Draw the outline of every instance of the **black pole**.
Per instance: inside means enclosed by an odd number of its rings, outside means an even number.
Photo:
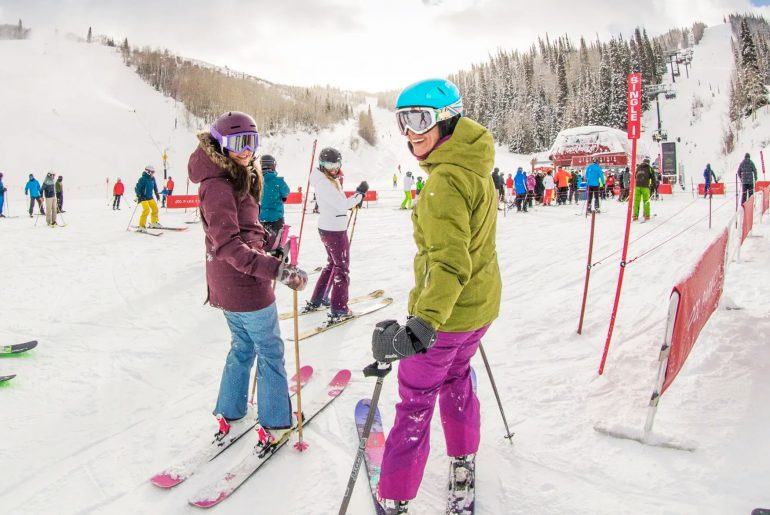
[[[363,430],[359,440],[359,445],[342,503],[339,510],[339,515],[345,515],[354,489],[360,467],[363,460],[366,446],[373,422],[384,378],[392,369],[391,364],[387,363],[375,362],[365,368],[363,372],[365,377],[377,376],[377,379]]]
[[[660,109],[659,100],[659,93],[657,93],[655,98],[656,98],[657,118],[657,127],[660,135],[661,125]]]
[[[491,369],[482,344],[479,344],[479,349],[483,360],[492,385],[493,390],[497,401],[504,424],[506,432],[505,438],[509,439],[512,445],[512,438],[514,434],[510,432],[510,430],[504,412],[500,397],[492,374]]]

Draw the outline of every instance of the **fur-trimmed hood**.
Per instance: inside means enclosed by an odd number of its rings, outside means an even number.
[[[248,167],[244,168],[225,155],[219,152],[209,132],[205,131],[197,134],[199,146],[192,155],[188,167],[189,178],[192,182],[198,184],[207,179],[217,177],[235,179],[240,173],[248,173],[252,175],[252,179],[262,180],[258,160],[254,159]]]

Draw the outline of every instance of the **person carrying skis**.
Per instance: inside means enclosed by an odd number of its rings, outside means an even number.
[[[55,176],[53,172],[49,172],[44,180],[42,187],[42,192],[45,199],[46,222],[49,227],[56,227],[57,208],[56,199],[56,194]]]
[[[120,202],[122,197],[124,193],[124,183],[122,183],[120,178],[117,178],[117,182],[115,184],[113,188],[113,201],[112,210],[119,210]]]
[[[462,98],[457,87],[448,80],[430,79],[408,86],[399,95],[396,106],[397,122],[410,150],[429,177],[421,200],[412,217],[417,254],[414,261],[415,285],[409,296],[409,316],[404,326],[392,319],[379,322],[373,332],[372,343],[373,357],[381,363],[402,359],[398,370],[400,402],[396,407],[396,419],[385,444],[378,493],[392,513],[406,513],[406,503],[415,497],[421,482],[429,451],[430,425],[437,395],[453,476],[473,483],[474,461],[480,438],[479,403],[471,383],[470,362],[489,326],[499,315],[501,281],[495,246],[498,192],[490,175],[495,155],[492,133],[478,123],[463,116]]]
[[[39,182],[34,177],[32,173],[29,174],[29,179],[25,186],[25,196],[28,194],[30,198],[29,213],[31,219],[33,216],[33,209],[36,202],[37,204],[41,215],[45,215],[43,204],[41,197],[41,187]]]
[[[643,211],[644,217],[644,221],[650,220],[650,193],[652,185],[656,182],[653,169],[650,165],[650,158],[644,158],[642,163],[637,166],[635,177],[635,190],[634,194],[632,220],[634,221],[638,220],[640,203],[643,202],[644,206]]]
[[[278,175],[276,169],[277,164],[275,159],[272,155],[266,154],[261,157],[260,162],[264,184],[262,199],[260,203],[260,223],[267,232],[267,248],[273,250],[280,242],[280,235],[284,226],[284,205],[290,193],[290,189],[283,178]]]
[[[714,172],[711,167],[710,163],[707,163],[706,167],[703,174],[704,176],[704,200],[707,196],[713,196],[711,192],[711,185],[712,179],[715,184],[719,182]]]
[[[57,209],[59,213],[64,213],[63,206],[63,176],[59,175],[56,180],[55,189],[57,204]]]
[[[146,223],[148,215],[151,213],[151,219],[150,228],[157,228],[161,227],[159,221],[157,199],[159,200],[159,196],[154,178],[155,168],[151,165],[147,165],[144,170],[142,175],[135,186],[135,192],[137,197],[137,201],[141,203],[142,208],[142,212],[140,216],[138,232],[146,232],[147,227]],[[155,196],[153,200],[153,192]]]
[[[599,162],[599,158],[594,158],[591,164],[586,168],[585,175],[588,189],[586,207],[586,216],[591,213],[591,200],[594,199],[594,209],[596,212],[600,212],[600,208],[599,191],[605,180],[604,174]]]
[[[6,217],[3,213],[4,204],[5,200],[5,193],[7,189],[4,185],[2,180],[3,178],[3,174],[4,173],[0,172],[0,217]]]
[[[348,306],[349,280],[349,242],[347,230],[348,222],[347,212],[357,206],[360,207],[369,188],[368,184],[365,180],[359,184],[354,195],[347,199],[338,180],[341,173],[341,154],[337,149],[328,147],[321,150],[319,157],[319,166],[310,174],[310,182],[315,190],[320,213],[318,230],[327,254],[327,263],[320,274],[312,295],[302,312],[315,311],[330,303],[329,324],[337,323],[351,317],[352,313]]]
[[[528,212],[527,207],[529,192],[527,186],[527,179],[521,167],[518,167],[514,181],[514,185],[516,193],[516,198],[515,203],[517,212]]]
[[[414,180],[411,171],[407,171],[403,181],[404,200],[402,202],[400,209],[412,209],[412,188],[414,184]]]
[[[243,418],[247,412],[247,399],[250,371],[257,356],[257,407],[259,424],[266,429],[281,429],[290,427],[292,423],[290,396],[284,361],[284,345],[281,336],[272,282],[276,280],[294,290],[302,290],[307,284],[307,274],[302,270],[268,254],[265,249],[265,231],[259,222],[259,200],[263,185],[262,177],[253,162],[259,139],[256,123],[249,114],[233,111],[221,115],[207,131],[198,134],[199,145],[189,158],[188,171],[190,181],[200,185],[198,193],[200,217],[205,236],[205,262],[209,304],[222,310],[231,333],[231,344],[222,375],[218,397],[213,413],[220,423],[216,439],[222,439],[229,431],[230,422]]]
[[[750,153],[746,153],[738,169],[737,174],[742,183],[742,199],[741,204],[745,203],[754,193],[754,185],[757,178],[757,172],[756,167],[750,157]]]

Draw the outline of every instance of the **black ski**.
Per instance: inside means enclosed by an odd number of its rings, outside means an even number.
[[[17,354],[25,352],[35,348],[38,344],[37,340],[33,340],[27,342],[16,344],[4,346],[0,346],[0,356],[5,355]]]

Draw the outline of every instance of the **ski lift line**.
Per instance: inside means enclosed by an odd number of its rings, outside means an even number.
[[[698,202],[699,198],[696,198],[681,209],[659,224],[658,224],[647,232],[632,240],[628,243],[635,243],[648,235],[656,230],[676,217],[691,206],[697,202]],[[606,256],[591,264],[592,269],[603,262],[621,251],[620,250],[617,250]]]
[[[673,240],[677,237],[695,226],[709,217],[709,215],[705,215],[707,216],[702,217],[692,224],[681,231],[675,234],[669,238],[663,241],[659,244],[643,252],[639,255],[631,259],[626,262],[626,266],[638,260],[654,251],[668,243]],[[712,213],[728,204],[725,202],[712,211]]]

